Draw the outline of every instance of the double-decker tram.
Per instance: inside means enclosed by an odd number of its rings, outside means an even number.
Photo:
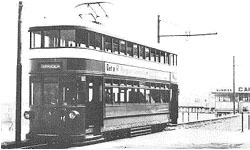
[[[52,141],[50,140],[56,140],[69,139],[74,141],[83,140],[89,135],[98,135],[109,136],[113,134],[131,135],[136,128],[147,127],[148,131],[152,132],[163,129],[170,123],[177,123],[178,111],[178,86],[176,78],[177,55],[172,53],[118,37],[83,26],[77,26],[61,25],[59,26],[38,26],[29,28],[30,36],[30,62],[31,66],[30,71],[30,110],[25,112],[24,117],[30,120],[30,130],[27,135],[27,139]]]

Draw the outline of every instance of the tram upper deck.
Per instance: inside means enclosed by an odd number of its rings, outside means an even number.
[[[63,26],[42,26],[32,27],[29,29],[30,35],[30,57],[33,58],[82,58],[115,63],[122,64],[139,67],[144,67],[150,69],[166,71],[171,72],[176,72],[177,60],[177,54],[171,53],[158,48],[155,48],[129,40],[121,38],[95,30],[89,28],[84,26],[79,26],[65,25]]]

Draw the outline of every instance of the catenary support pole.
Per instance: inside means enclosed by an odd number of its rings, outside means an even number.
[[[233,56],[233,114],[235,114],[235,56]]]
[[[158,15],[157,22],[157,42],[160,43],[160,15]]]
[[[244,115],[242,110],[242,133],[244,130]]]
[[[17,58],[16,75],[16,114],[15,131],[15,141],[18,143],[22,142],[21,141],[21,104],[22,106],[21,100],[21,96],[22,76],[22,72],[21,55],[21,13],[23,5],[22,6],[22,1],[19,1],[18,16],[18,30],[17,53]]]

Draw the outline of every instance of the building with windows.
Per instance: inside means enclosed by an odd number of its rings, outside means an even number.
[[[233,111],[234,106],[233,101],[233,94],[234,94],[232,89],[225,89],[221,88],[223,89],[217,89],[214,91],[212,93],[214,97],[215,101],[215,111],[220,114],[221,113],[232,113]],[[238,112],[245,111],[249,111],[250,109],[250,87],[239,87],[235,89],[235,111]]]

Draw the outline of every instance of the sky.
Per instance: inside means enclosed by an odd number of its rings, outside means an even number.
[[[206,99],[210,92],[217,88],[232,88],[233,84],[233,56],[235,56],[236,62],[236,87],[241,86],[250,87],[249,54],[250,47],[249,43],[250,27],[249,17],[250,11],[247,0],[202,0],[146,0],[106,0],[112,3],[103,5],[110,18],[100,17],[103,23],[102,27],[117,35],[145,43],[150,43],[157,44],[157,15],[160,15],[161,23],[160,35],[175,34],[184,34],[189,31],[191,34],[202,33],[210,33],[217,32],[218,35],[193,37],[168,37],[161,38],[161,46],[167,50],[178,54],[178,82],[180,90],[180,102],[185,103],[198,99]],[[68,19],[68,23],[77,18],[79,20],[79,13],[88,14],[91,9],[84,7],[74,8],[78,3],[89,2],[94,0],[23,0],[22,21],[22,55],[23,75],[23,101],[28,101],[28,79],[29,63],[28,58],[29,40],[28,27],[36,25],[47,24],[50,20],[59,23]],[[0,66],[2,70],[1,77],[1,94],[2,98],[1,102],[15,101],[16,67],[17,39],[17,26],[18,0],[13,0],[9,1],[5,0],[0,2],[1,20],[1,60]],[[84,14],[84,20],[80,21],[91,26],[89,22],[90,16]],[[101,10],[97,9],[98,13],[103,14]]]

